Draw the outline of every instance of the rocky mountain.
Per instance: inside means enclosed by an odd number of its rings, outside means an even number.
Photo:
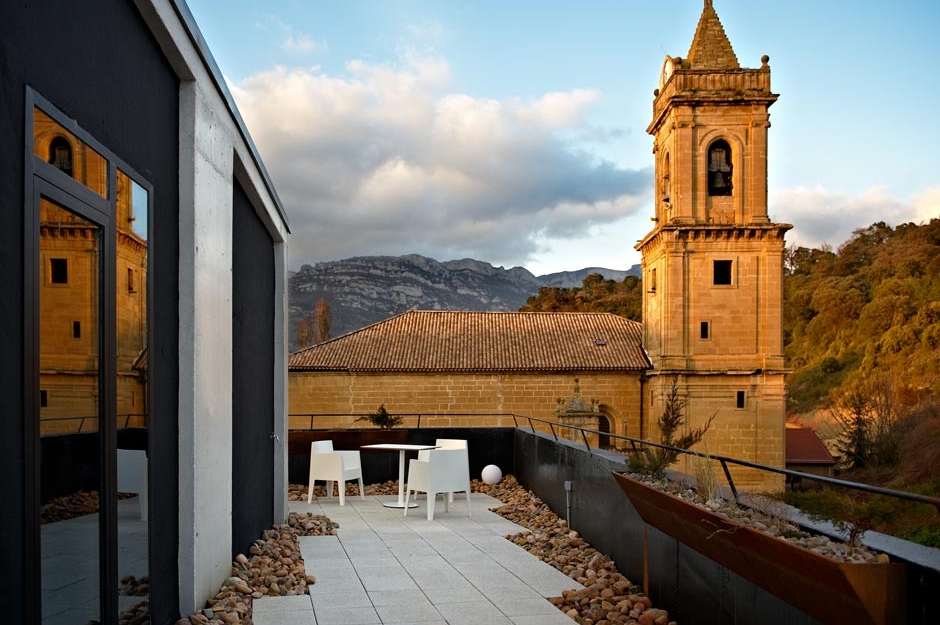
[[[623,271],[595,267],[538,276],[521,267],[507,269],[472,259],[454,260],[441,262],[418,255],[401,256],[369,256],[305,265],[289,276],[289,303],[290,347],[295,350],[297,325],[304,316],[312,316],[317,298],[324,298],[329,304],[332,322],[330,337],[336,337],[411,309],[440,310],[516,311],[542,286],[572,287],[580,285],[590,273],[601,273],[605,278],[620,281],[628,274],[639,275],[639,266]]]

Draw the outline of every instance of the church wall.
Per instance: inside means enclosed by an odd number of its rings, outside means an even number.
[[[289,409],[291,429],[308,428],[311,414],[335,414],[341,417],[314,417],[314,428],[366,426],[362,423],[353,423],[352,415],[372,413],[382,404],[392,414],[473,413],[480,415],[502,414],[507,416],[459,416],[421,417],[421,427],[478,427],[513,426],[511,414],[555,420],[559,398],[567,402],[572,394],[575,378],[579,379],[582,398],[589,404],[594,398],[602,405],[609,420],[611,433],[638,436],[640,424],[640,378],[638,373],[595,373],[575,372],[563,374],[411,373],[358,373],[291,371],[289,377]],[[410,419],[403,426],[416,426],[416,419]]]
[[[779,417],[785,413],[786,394],[783,374],[758,373],[749,375],[687,375],[679,377],[680,398],[686,403],[687,427],[694,428],[703,426],[710,416],[716,415],[702,442],[692,450],[783,468],[785,443],[784,420]],[[784,485],[783,476],[729,465],[738,490],[754,492],[782,492]],[[659,375],[652,379],[647,392],[652,425],[662,413],[666,398],[670,392],[673,376]],[[678,461],[672,468],[694,475],[694,461],[687,458]],[[714,468],[722,484],[726,480],[717,463]],[[660,440],[654,424],[649,438]],[[738,406],[738,393],[743,391],[743,407]]]

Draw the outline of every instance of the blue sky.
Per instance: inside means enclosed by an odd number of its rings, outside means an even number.
[[[633,246],[652,226],[652,139],[645,131],[651,116],[652,96],[664,55],[686,56],[702,7],[702,0],[663,3],[627,1],[478,1],[412,0],[321,2],[294,0],[187,0],[270,172],[291,220],[290,266],[355,256],[416,253],[442,260],[470,257],[508,267],[525,266],[536,274],[594,266],[624,269],[640,261]],[[798,0],[791,1],[713,0],[741,66],[755,68],[768,53],[778,102],[770,109],[769,210],[772,220],[793,223],[789,244],[838,247],[856,229],[881,220],[893,225],[940,217],[940,83],[935,61],[940,57],[940,1]]]

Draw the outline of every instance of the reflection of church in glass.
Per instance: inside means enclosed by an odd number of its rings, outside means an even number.
[[[45,197],[41,199],[40,222],[40,418],[42,435],[98,430],[101,338],[99,331],[100,296],[109,283],[115,295],[116,326],[112,334],[116,339],[116,365],[117,427],[146,427],[147,321],[147,265],[148,261],[147,192],[121,171],[115,169],[116,239],[116,274],[103,281],[101,274],[101,229],[74,212],[67,211]],[[34,122],[34,153],[107,200],[108,160],[36,108]]]

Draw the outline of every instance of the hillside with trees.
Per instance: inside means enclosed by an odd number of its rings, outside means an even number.
[[[886,383],[896,391],[899,403],[917,406],[940,391],[940,218],[923,225],[905,224],[892,228],[881,222],[859,230],[835,252],[829,249],[790,248],[786,257],[784,342],[789,365],[795,371],[788,383],[792,410],[801,413],[831,402],[834,395],[843,394],[862,384]]]
[[[628,275],[621,281],[609,280],[599,273],[593,273],[585,277],[581,286],[566,288],[544,286],[539,288],[537,295],[529,297],[519,312],[610,312],[637,321],[641,321],[642,311],[642,288],[641,281],[637,276]]]

